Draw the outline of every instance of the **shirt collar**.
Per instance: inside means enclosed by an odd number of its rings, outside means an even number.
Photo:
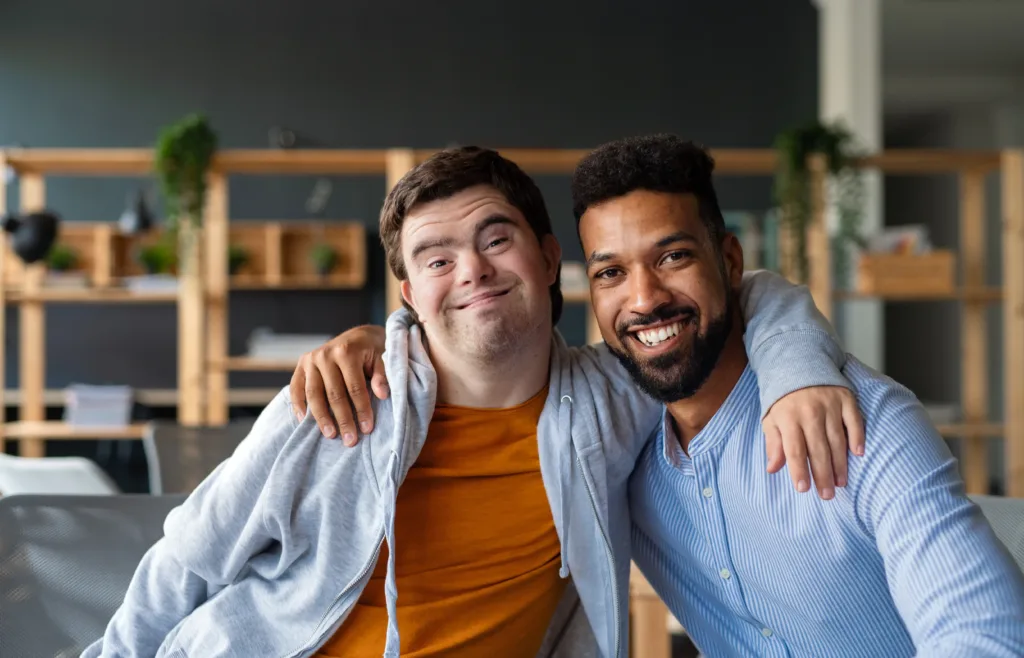
[[[692,458],[709,451],[728,439],[740,422],[750,413],[760,413],[758,390],[756,376],[748,364],[744,369],[738,381],[722,405],[705,426],[693,439],[689,445],[689,456],[683,451],[667,407],[664,408],[661,429],[663,458],[669,465],[679,469],[685,473],[693,473]]]

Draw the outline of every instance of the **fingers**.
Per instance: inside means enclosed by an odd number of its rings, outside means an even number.
[[[308,356],[304,355],[300,361],[298,366],[292,375],[289,387],[290,399],[292,403],[292,408],[297,420],[301,422],[305,415],[306,411],[305,382],[305,362]]]
[[[807,465],[807,448],[800,426],[793,424],[787,430],[782,432],[782,438],[786,461],[791,478],[796,489],[801,493],[808,491],[810,486],[810,478]]]
[[[326,350],[319,350],[314,358],[317,369],[323,378],[324,390],[317,403],[318,409],[322,407],[326,416],[324,422],[320,423],[323,434],[328,438],[340,437],[347,446],[356,445],[356,426],[347,390],[345,378],[339,367]],[[311,396],[309,402],[312,409],[314,402]],[[320,420],[316,409],[313,414]],[[338,424],[333,427],[333,420]]]
[[[766,438],[767,468],[767,473],[775,473],[779,471],[785,463],[785,457],[781,433],[775,423],[770,421],[763,422],[763,430]]]
[[[348,359],[340,358],[335,361],[341,364],[341,371],[347,391],[347,396],[340,403],[347,407],[351,404],[355,411],[355,419],[359,425],[359,431],[367,435],[372,429],[373,421],[372,409],[369,391],[366,385],[365,377],[362,367]],[[346,440],[346,446],[350,442]]]
[[[305,367],[305,396],[309,411],[325,436],[330,439],[336,435],[330,409],[327,400],[325,389],[325,383],[314,360],[310,358]]]
[[[832,469],[836,487],[845,487],[847,483],[848,472],[847,467],[847,442],[845,433],[843,429],[842,416],[833,412],[827,412],[825,426],[832,463]]]
[[[371,380],[371,387],[377,398],[382,400],[387,398],[390,393],[389,386],[387,380],[383,359],[378,356],[375,361],[373,366]]]
[[[831,500],[834,496],[834,479],[831,449],[826,434],[824,418],[819,417],[804,425],[804,429],[810,429],[802,434],[806,441],[807,451],[810,460],[812,475],[820,497],[824,500]]]
[[[857,406],[855,397],[849,393],[844,399],[842,406],[842,419],[845,426],[850,450],[856,455],[863,456],[865,451],[865,430],[862,416]]]

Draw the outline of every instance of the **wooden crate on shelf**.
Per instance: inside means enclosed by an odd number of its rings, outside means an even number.
[[[230,278],[230,285],[235,288],[282,288],[289,289],[312,288],[361,288],[366,282],[366,258],[365,229],[361,223],[352,221],[232,221],[229,225],[228,237],[229,249],[243,249],[247,260]],[[312,250],[319,245],[329,247],[337,256],[333,269],[322,275],[316,271],[312,257]]]
[[[936,250],[922,254],[862,254],[859,259],[857,270],[857,291],[863,294],[886,295],[949,295],[955,290],[956,284],[955,276],[956,258],[952,251],[944,250]]]

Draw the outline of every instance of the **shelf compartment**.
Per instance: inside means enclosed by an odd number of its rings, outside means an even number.
[[[229,286],[234,289],[359,289],[366,284],[366,243],[365,229],[360,222],[335,220],[307,221],[233,221],[229,223],[229,247],[240,247],[246,251],[247,262],[229,277]],[[317,273],[310,256],[314,246],[321,243],[329,245],[337,254],[337,262],[333,270],[323,276]]]

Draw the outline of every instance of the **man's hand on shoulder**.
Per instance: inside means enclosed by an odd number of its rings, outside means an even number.
[[[385,399],[390,394],[382,357],[385,347],[385,332],[383,326],[365,325],[348,330],[317,349],[302,355],[290,383],[290,393],[294,414],[301,420],[309,409],[325,437],[330,438],[341,437],[346,446],[356,446],[359,433],[368,434],[373,428],[374,421],[370,397],[370,389],[378,399]]]
[[[847,450],[859,456],[864,455],[865,435],[864,424],[854,394],[846,388],[837,386],[814,386],[795,391],[779,399],[769,410],[762,422],[768,458],[768,472],[777,473],[787,462],[794,486],[801,492],[809,491],[811,479],[808,470],[808,461],[820,497],[827,500],[833,498],[835,486],[845,487],[847,482]]]

